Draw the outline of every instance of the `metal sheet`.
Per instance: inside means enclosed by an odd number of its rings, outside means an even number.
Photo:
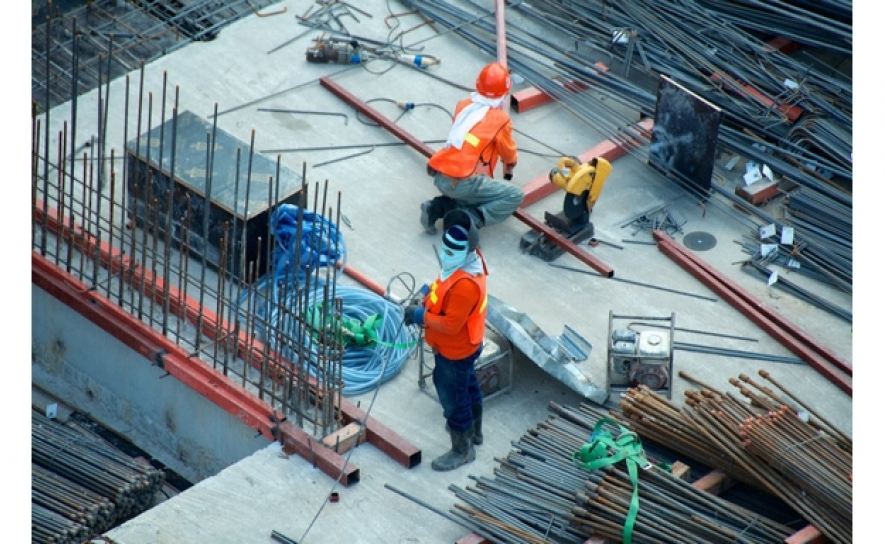
[[[705,251],[714,248],[717,243],[717,239],[710,233],[699,231],[684,234],[683,240],[683,244],[688,248],[695,251]]]
[[[659,82],[654,126],[649,151],[649,164],[669,175],[674,174],[677,180],[688,182],[695,189],[710,190],[715,159],[715,151],[721,117],[721,109],[665,76],[661,76]]]
[[[488,294],[487,319],[496,329],[540,368],[587,399],[603,405],[609,395],[604,387],[597,384],[582,372],[572,358],[573,352],[556,339],[547,335],[525,314],[516,310],[493,296]],[[591,345],[582,340],[587,351],[591,349]]]

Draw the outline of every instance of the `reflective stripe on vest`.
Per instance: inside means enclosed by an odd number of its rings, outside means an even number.
[[[506,114],[499,109],[491,108],[486,114],[485,118],[472,127],[465,137],[461,149],[447,146],[436,152],[428,161],[428,165],[436,171],[452,178],[461,179],[468,177],[476,173],[488,173],[493,171],[498,159],[496,151],[491,157],[486,157],[488,165],[482,161],[482,154],[497,134],[509,120]],[[459,103],[456,109],[458,113],[469,103],[471,99],[465,99]]]
[[[487,302],[486,279],[485,275],[474,276],[459,269],[452,274],[447,280],[441,282],[438,277],[430,287],[430,291],[425,300],[427,310],[433,313],[438,314],[442,312],[442,303],[448,290],[456,283],[464,278],[471,281],[478,286],[480,290],[481,301],[469,314],[466,324],[470,341],[474,344],[479,344],[484,339]]]

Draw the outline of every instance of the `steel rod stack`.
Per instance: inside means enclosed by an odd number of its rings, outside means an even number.
[[[686,456],[698,459],[742,481],[778,497],[834,542],[850,542],[852,526],[852,440],[823,420],[781,386],[764,370],[759,374],[779,389],[779,394],[744,375],[729,380],[746,400],[731,392],[723,393],[697,381],[684,373],[680,376],[701,386],[701,390],[686,391],[686,407],[678,409],[654,392],[644,387],[628,390],[620,404],[622,417],[615,415],[625,427]]]
[[[80,527],[60,527],[53,519],[60,517],[98,534],[150,508],[165,479],[163,471],[137,461],[99,437],[84,429],[65,426],[35,410],[32,414],[32,483],[33,525],[42,527],[33,532],[52,533],[55,542],[82,542]],[[54,513],[50,516],[44,510]]]
[[[589,473],[575,464],[571,456],[587,442],[598,420],[607,415],[586,404],[574,409],[550,403],[550,410],[556,413],[513,443],[513,449],[494,472],[494,478],[470,476],[477,484],[463,488],[449,486],[460,501],[451,512],[462,525],[497,542],[542,543],[582,543],[592,537],[602,537],[614,542],[622,540],[633,489],[629,475],[620,463]],[[680,543],[700,539],[705,542],[768,542],[781,541],[795,530],[694,487],[657,465],[639,471],[638,491],[639,507],[633,534],[634,541]]]
[[[46,9],[41,14],[45,19],[45,24],[34,24],[32,28],[32,97],[45,110],[70,100],[69,92],[74,78],[79,79],[80,91],[85,93],[101,84],[138,68],[142,62],[150,62],[189,43],[213,39],[222,28],[271,4],[276,0],[195,0],[184,3],[155,1],[131,3],[122,3],[115,0],[95,0],[61,15],[56,5],[64,3],[49,0]],[[67,42],[74,33],[83,34],[78,50],[74,50]],[[78,57],[76,70],[70,69],[72,57]],[[110,50],[114,51],[114,63],[107,62]]]
[[[842,48],[852,41],[848,4],[785,9],[770,3],[675,2],[638,3],[558,1],[537,3],[513,3],[507,13],[507,60],[509,68],[580,120],[631,145],[628,153],[647,161],[648,149],[650,134],[634,129],[634,114],[653,115],[657,105],[653,87],[660,74],[665,74],[723,110],[723,119],[718,134],[717,151],[733,153],[771,169],[777,179],[797,188],[795,195],[811,191],[821,198],[806,202],[812,216],[835,207],[852,207],[852,87],[850,76],[811,69],[758,37],[757,18],[778,22],[764,31],[800,29],[804,32],[786,32],[783,36],[805,37],[817,25],[826,26],[827,43],[803,42],[837,54],[849,54]],[[826,271],[819,279],[847,292],[852,281],[851,228],[837,229],[834,239],[808,220],[796,201],[785,217],[771,217],[763,210],[713,183],[710,190],[725,198],[708,200],[754,231],[768,223],[795,228],[795,241],[805,249],[792,257],[804,265]],[[406,4],[432,20],[452,29],[474,46],[493,55],[496,49],[495,28],[476,1],[432,2],[409,0]],[[683,185],[697,200],[707,201],[708,196]],[[728,200],[753,215],[736,214]],[[629,39],[625,45],[614,39],[617,34]],[[746,13],[747,25],[740,25],[742,11]]]

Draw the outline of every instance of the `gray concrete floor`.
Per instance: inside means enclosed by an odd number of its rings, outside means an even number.
[[[433,472],[428,462],[449,447],[439,404],[417,386],[418,362],[411,359],[400,374],[377,391],[353,398],[379,420],[422,449],[424,462],[409,471],[366,443],[352,451],[351,460],[361,468],[361,482],[345,489],[300,457],[285,458],[276,443],[107,534],[119,544],[202,542],[266,543],[274,529],[299,542],[402,543],[452,542],[465,535],[463,527],[385,487],[393,485],[445,513],[456,500],[448,485],[468,486],[472,475],[490,475],[513,441],[546,417],[549,401],[577,406],[583,399],[517,352],[513,390],[487,402],[485,440],[474,463],[450,473]],[[305,31],[294,19],[314,3],[307,0],[285,0],[286,15],[247,18],[225,29],[211,42],[193,43],[145,67],[145,88],[159,92],[164,76],[180,93],[181,108],[205,117],[245,104],[304,83],[303,87],[217,117],[219,127],[246,142],[256,130],[256,150],[397,141],[382,129],[359,121],[351,108],[314,81],[328,75],[362,100],[389,99],[439,105],[447,111],[467,92],[403,66],[349,67],[306,63],[304,53],[316,34],[307,34],[271,55],[268,51]],[[677,340],[785,356],[791,352],[723,300],[710,301],[556,268],[519,250],[520,237],[529,229],[514,217],[481,231],[482,247],[489,264],[489,293],[529,316],[547,334],[557,336],[567,324],[595,346],[581,370],[594,379],[604,381],[609,310],[624,315],[667,316],[675,312],[678,326],[749,337],[758,342],[679,336]],[[747,259],[737,242],[750,233],[728,204],[699,206],[653,170],[632,155],[618,159],[592,216],[598,238],[622,245],[622,249],[601,245],[587,250],[615,269],[616,277],[719,298],[653,246],[623,243],[633,232],[621,225],[639,212],[664,203],[686,220],[685,233],[702,231],[714,235],[718,245],[699,256],[852,363],[854,350],[852,325],[741,272],[733,263]],[[282,153],[282,163],[298,172],[306,163],[309,182],[328,182],[330,194],[338,191],[354,230],[345,230],[349,265],[382,285],[403,271],[428,282],[438,273],[433,247],[439,240],[423,233],[418,220],[420,203],[436,194],[422,156],[406,146],[389,146],[361,156],[318,167],[312,165],[344,156],[354,151]],[[766,369],[847,434],[853,435],[853,400],[807,365],[777,363],[676,351],[675,368],[723,390],[729,378]],[[579,122],[554,103],[512,117],[516,128],[549,147],[577,156],[608,137]],[[448,33],[437,37],[425,25],[408,35],[412,43],[425,39],[426,52],[443,60],[429,72],[463,85],[471,85],[481,67],[493,59]],[[418,108],[403,116],[398,124],[417,138],[445,139],[451,117],[436,107]],[[354,34],[382,39],[390,32],[383,17],[406,8],[378,0],[364,0],[358,7],[374,15],[346,23]],[[513,182],[522,186],[547,173],[557,159],[523,152]],[[848,310],[853,306],[851,296],[797,276],[791,279]],[[256,111],[260,107],[342,112],[350,117],[298,116]],[[534,217],[561,210],[561,192],[527,208]],[[678,404],[691,384],[676,377],[672,398]],[[565,254],[554,263],[593,272],[575,258]],[[516,136],[523,149],[550,153],[540,143]],[[728,187],[739,183],[739,166],[731,173],[719,168]],[[84,115],[77,128],[85,139],[96,129]],[[86,111],[94,111],[95,94],[79,98]],[[393,119],[400,112],[377,102],[376,107]],[[401,17],[402,29],[418,24],[414,15]],[[339,491],[340,503],[327,502],[330,492]],[[52,119],[58,123],[66,114],[63,106]],[[633,238],[651,242],[648,231]],[[111,102],[111,111],[121,112],[122,104]]]

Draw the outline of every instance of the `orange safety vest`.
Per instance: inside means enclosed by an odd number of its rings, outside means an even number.
[[[428,345],[438,349],[444,355],[448,357],[446,346],[464,351],[462,345],[454,346],[450,344],[456,342],[469,341],[472,347],[463,354],[463,358],[475,351],[481,344],[484,338],[486,319],[487,298],[486,275],[482,274],[477,276],[472,275],[459,269],[452,274],[447,280],[441,281],[438,276],[430,287],[429,294],[425,297],[424,304],[428,312],[435,314],[442,314],[444,301],[447,291],[461,280],[471,281],[479,287],[481,299],[468,316],[466,323],[466,338],[457,339],[428,327],[425,331],[425,339]],[[448,358],[460,358],[456,356]]]
[[[492,144],[496,135],[510,120],[508,115],[498,108],[490,108],[484,118],[471,128],[467,133],[460,149],[448,145],[435,153],[428,161],[428,166],[437,172],[454,179],[463,179],[476,174],[483,174],[492,176],[499,157],[499,151],[496,146]],[[471,102],[470,98],[459,101],[455,111],[455,117]]]

